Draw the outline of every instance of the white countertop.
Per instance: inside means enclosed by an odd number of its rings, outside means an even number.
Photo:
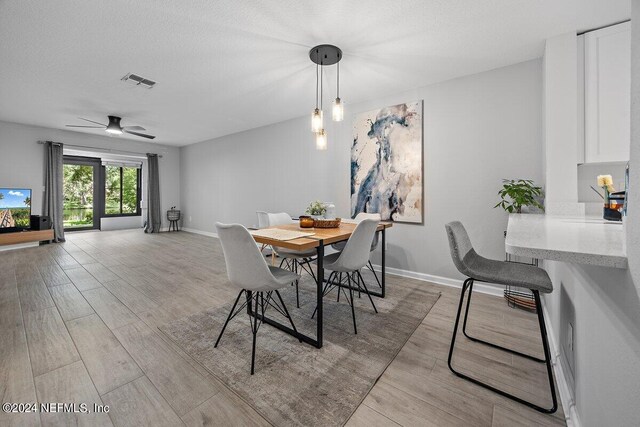
[[[619,268],[627,268],[627,260],[623,227],[621,222],[611,222],[595,217],[574,217],[528,214],[511,214],[509,218],[505,245],[507,253],[514,255],[526,257]]]

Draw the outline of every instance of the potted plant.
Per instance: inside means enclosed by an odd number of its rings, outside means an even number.
[[[542,195],[542,188],[535,185],[533,181],[524,179],[512,180],[503,179],[503,187],[498,193],[502,200],[494,206],[494,208],[501,207],[507,212],[512,213],[522,213],[523,206],[532,206],[540,209],[544,212],[544,206],[536,199]]]
[[[326,211],[326,205],[322,202],[316,200],[316,201],[310,203],[305,212],[305,213],[309,215],[313,218],[315,219],[322,218]]]

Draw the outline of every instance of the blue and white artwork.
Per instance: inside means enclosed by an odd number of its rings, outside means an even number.
[[[351,148],[351,214],[354,218],[359,212],[380,213],[382,220],[419,224],[423,222],[423,133],[422,100],[382,108],[357,115],[353,125],[353,144]]]

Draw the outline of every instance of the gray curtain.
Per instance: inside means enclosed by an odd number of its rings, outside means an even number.
[[[157,154],[147,154],[148,166],[147,189],[148,187],[147,198],[147,221],[145,229],[145,233],[155,233],[160,232],[162,221],[160,206],[159,175],[158,156]]]
[[[43,215],[49,216],[54,230],[54,242],[64,242],[63,209],[63,144],[47,141],[45,145],[46,154],[45,177],[45,191],[43,207]]]

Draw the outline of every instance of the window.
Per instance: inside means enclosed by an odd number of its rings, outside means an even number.
[[[106,164],[104,167],[105,190],[104,195],[104,210],[105,216],[131,216],[140,215],[140,169],[136,167],[121,166],[117,166]]]

